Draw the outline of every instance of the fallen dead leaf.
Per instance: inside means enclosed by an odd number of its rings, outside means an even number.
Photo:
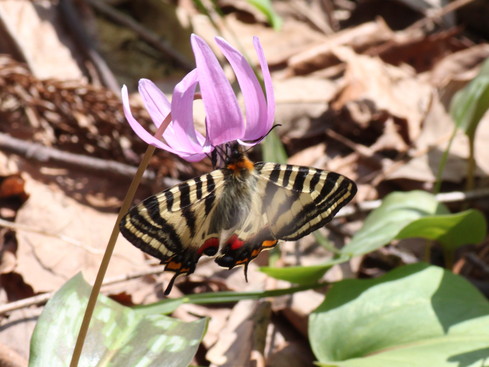
[[[269,323],[270,311],[270,306],[268,302],[262,301],[247,300],[238,302],[231,312],[227,325],[222,329],[217,342],[206,354],[207,359],[211,362],[211,366],[218,366],[222,367],[229,366],[251,366],[252,362],[250,359],[253,349],[262,354],[265,344],[266,330]]]
[[[60,237],[54,238],[34,233],[22,232],[18,233],[18,246],[17,257],[18,263],[16,271],[23,275],[26,282],[32,286],[36,292],[57,290],[66,281],[81,270],[89,283],[93,280],[99,266],[108,239],[116,218],[116,214],[100,212],[90,207],[81,204],[64,194],[60,189],[53,185],[47,186],[27,177],[27,190],[32,196],[18,212],[16,222],[25,226],[36,228]],[[135,272],[147,266],[142,252],[119,237],[108,271],[107,277]],[[71,244],[64,241],[62,236],[72,239]]]
[[[431,86],[418,80],[412,70],[399,68],[382,62],[379,58],[360,55],[345,47],[338,47],[333,50],[337,57],[347,64],[347,68],[344,79],[344,87],[332,104],[333,109],[338,110],[344,107],[349,108],[349,103],[354,104],[358,101],[370,101],[373,105],[373,114],[377,111],[386,111],[397,120],[407,120],[406,137],[411,142],[417,139],[431,98]]]
[[[323,39],[321,42],[291,57],[288,61],[288,70],[291,75],[301,75],[308,74],[317,70],[327,68],[339,63],[340,61],[334,51],[337,47],[348,46],[358,52],[365,50],[375,45],[380,44],[385,42],[393,37],[393,33],[381,18],[376,21],[363,24],[359,26],[341,31]]]
[[[1,0],[0,5],[0,18],[7,30],[8,36],[12,38],[22,53],[34,75],[39,78],[56,78],[69,80],[78,79],[83,79],[83,73],[74,58],[76,47],[62,27],[58,13],[59,9],[57,5],[49,1],[38,1],[34,2],[11,0]]]
[[[38,318],[42,310],[41,308],[35,307],[31,307],[10,312],[7,318],[2,320],[0,328],[0,343],[10,348],[27,360],[29,355],[29,349],[31,336]]]
[[[285,79],[277,79],[274,83],[275,95],[277,108],[276,113],[276,123],[283,124],[277,131],[284,139],[306,138],[323,134],[326,127],[325,123],[321,117],[328,108],[328,103],[334,96],[337,91],[337,85],[333,82],[328,80],[309,77],[294,77]]]

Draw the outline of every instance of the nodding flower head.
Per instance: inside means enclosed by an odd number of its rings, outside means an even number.
[[[161,140],[156,138],[141,126],[133,116],[130,109],[128,93],[126,86],[122,87],[122,97],[124,113],[130,125],[137,135],[147,143],[175,154],[188,161],[199,161],[220,145],[235,141],[242,145],[251,146],[261,141],[272,128],[275,111],[275,103],[270,72],[261,46],[257,37],[252,40],[258,56],[265,88],[265,94],[253,70],[241,53],[221,38],[216,37],[215,41],[233,69],[243,97],[245,110],[245,119],[239,107],[236,95],[216,57],[205,41],[192,33],[191,42],[196,61],[196,68],[189,72],[174,88],[171,103],[159,88],[149,80],[141,78],[138,89],[146,108],[154,124],[158,127],[171,113],[171,121],[164,132]],[[198,84],[205,111],[206,137],[195,129],[193,117],[193,102]]]

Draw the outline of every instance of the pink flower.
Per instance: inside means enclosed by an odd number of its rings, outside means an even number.
[[[216,146],[234,141],[247,146],[255,145],[264,138],[272,127],[275,111],[275,104],[270,73],[262,48],[256,36],[253,40],[260,64],[266,93],[266,98],[260,84],[251,67],[241,53],[221,38],[216,37],[215,41],[233,69],[244,99],[246,119],[244,119],[238,104],[237,98],[216,57],[204,40],[192,33],[191,42],[196,61],[196,68],[190,72],[175,86],[171,103],[151,80],[141,79],[139,83],[139,92],[154,124],[158,127],[170,112],[172,120],[163,134],[163,140],[157,139],[140,125],[132,115],[126,85],[122,89],[122,97],[124,113],[130,125],[137,135],[147,143],[178,155],[188,161],[199,161],[211,152]],[[197,84],[199,87],[206,114],[206,133],[205,137],[195,129],[193,118],[193,102]]]

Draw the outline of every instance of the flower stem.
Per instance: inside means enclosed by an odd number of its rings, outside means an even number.
[[[115,223],[104,254],[92,289],[90,295],[77,339],[73,352],[70,367],[77,367],[81,354],[96,303],[102,284],[105,275],[112,255],[119,232],[119,225],[122,218],[128,211],[133,200],[136,191],[141,181],[144,172],[147,167],[152,156],[155,150],[154,146],[149,145],[144,154],[140,164],[127,192]],[[161,124],[156,132],[155,137],[159,139],[172,119],[170,113]]]

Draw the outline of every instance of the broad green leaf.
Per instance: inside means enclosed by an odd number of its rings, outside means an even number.
[[[438,367],[483,366],[489,362],[489,302],[482,294],[463,278],[437,267],[424,264],[415,264],[399,268],[378,279],[370,280],[347,280],[339,282],[332,287],[325,300],[311,315],[309,321],[309,337],[314,354],[323,366],[359,367],[409,367],[419,367],[434,366]]]
[[[420,218],[437,214],[448,214],[446,207],[437,202],[436,198],[432,194],[422,191],[412,191],[410,192],[395,192],[390,194],[385,197],[380,207],[376,209],[367,217],[363,226],[353,237],[351,241],[341,250],[342,254],[350,256],[356,256],[364,254],[380,248],[394,239],[403,228],[412,222]]]
[[[203,319],[192,322],[185,322],[162,315],[156,314],[148,315],[123,306],[101,294],[98,299],[79,364],[80,367],[89,367],[114,366],[118,367],[151,366],[187,367],[195,354],[206,329],[207,320]],[[36,325],[31,341],[29,367],[64,367],[69,365],[77,336],[91,289],[79,273],[66,283],[47,304]]]
[[[272,4],[270,0],[247,0],[249,4],[253,5],[257,9],[264,14],[268,21],[272,26],[276,30],[280,30],[283,22],[281,18],[277,14],[274,10]]]
[[[467,244],[476,244],[482,242],[486,235],[487,226],[483,214],[477,210],[471,209],[463,212],[454,214],[425,217],[412,222],[402,229],[396,237],[399,239],[417,237],[438,241],[445,249],[452,251],[461,246]]]
[[[482,117],[489,108],[489,60],[486,60],[477,76],[464,88],[456,93],[452,100],[450,107],[450,113],[455,122],[456,126],[462,130],[467,135],[472,138],[474,137],[476,129]]]
[[[342,263],[348,260],[348,257],[341,257],[343,258],[331,259],[322,264],[313,266],[297,266],[281,268],[275,267],[261,267],[259,270],[274,278],[288,281],[292,283],[303,284],[310,284],[319,281],[326,272],[334,265]]]

